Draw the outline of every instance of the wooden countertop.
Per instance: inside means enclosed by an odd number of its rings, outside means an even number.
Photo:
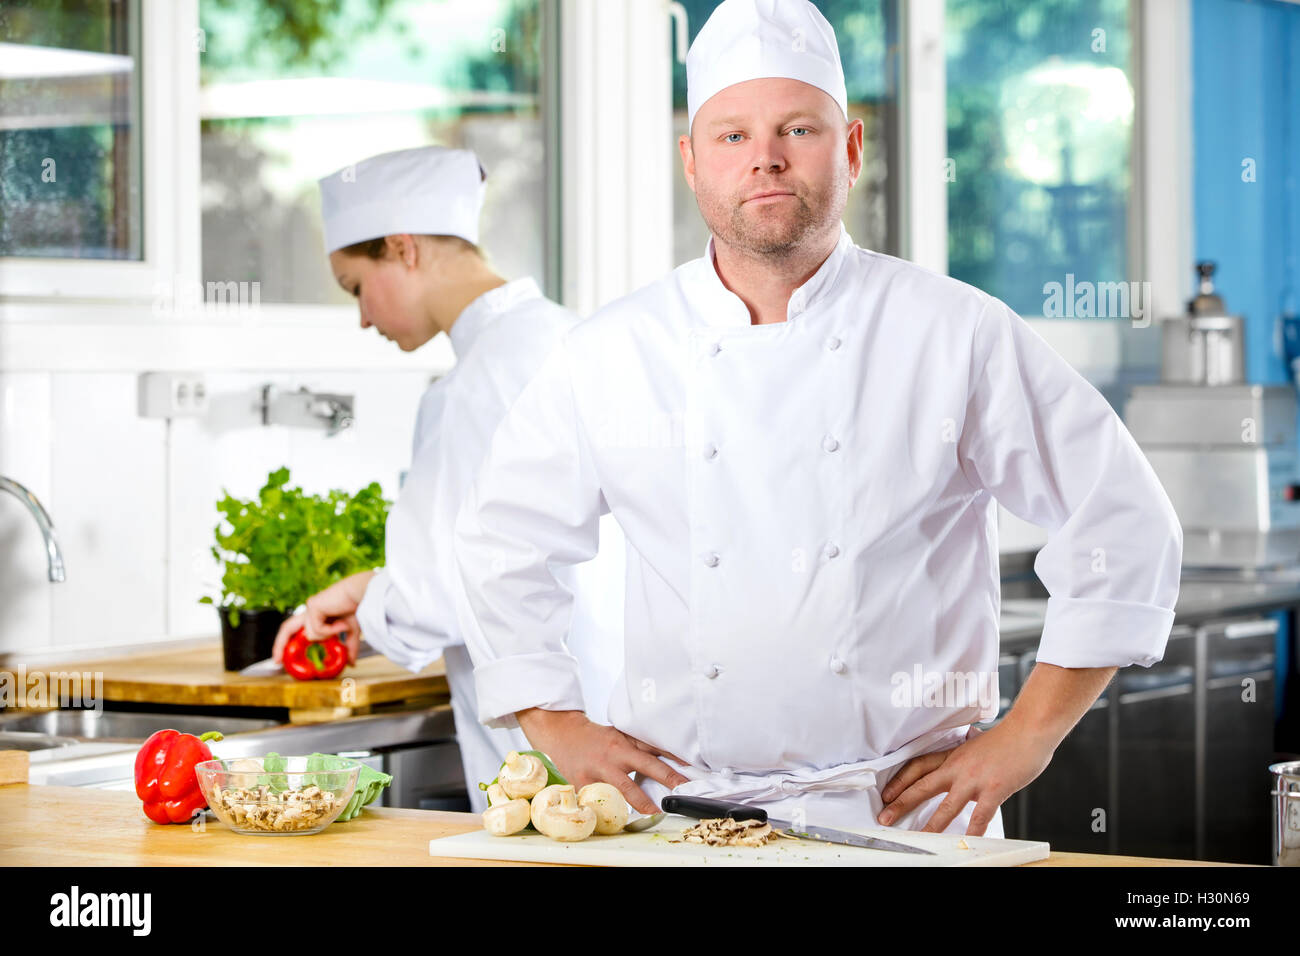
[[[184,825],[158,826],[144,818],[138,798],[133,793],[83,788],[13,784],[0,787],[0,866],[186,866],[265,865],[305,866],[544,865],[432,858],[428,853],[428,840],[481,828],[481,819],[477,814],[382,808],[368,808],[352,821],[332,825],[320,833],[309,837],[263,838],[235,834],[218,821],[210,819],[201,832]],[[1027,866],[1207,866],[1228,865],[1189,861],[1053,852],[1049,858]]]
[[[450,698],[441,658],[415,675],[379,655],[364,657],[335,680],[298,681],[284,673],[271,676],[251,676],[224,670],[219,638],[197,647],[59,664],[57,670],[103,674],[103,700],[201,706],[236,706],[288,708],[292,722],[313,722],[368,712],[373,705],[414,700],[441,703]]]

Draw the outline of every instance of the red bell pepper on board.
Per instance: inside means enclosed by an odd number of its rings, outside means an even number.
[[[152,734],[138,752],[135,763],[135,782],[137,795],[143,802],[145,815],[157,824],[189,823],[196,811],[207,807],[207,801],[199,786],[195,770],[196,764],[213,758],[206,741],[223,739],[219,732],[208,732],[199,737],[165,728]]]
[[[342,672],[348,661],[347,647],[338,637],[333,636],[323,641],[310,641],[305,634],[305,629],[300,628],[288,641],[283,652],[283,664],[285,671],[298,680],[332,679]]]

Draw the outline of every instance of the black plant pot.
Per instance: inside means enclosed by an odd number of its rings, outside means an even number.
[[[250,610],[236,609],[238,624],[231,626],[228,608],[220,607],[218,611],[221,620],[224,668],[228,671],[238,671],[250,665],[271,657],[276,635],[289,614],[273,608]]]

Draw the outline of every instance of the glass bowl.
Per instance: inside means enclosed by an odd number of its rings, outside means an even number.
[[[325,765],[316,757],[271,755],[266,756],[202,761],[195,766],[197,780],[212,812],[235,833],[257,835],[306,835],[320,832],[336,819],[348,804],[357,786],[361,765],[358,761],[334,757]]]

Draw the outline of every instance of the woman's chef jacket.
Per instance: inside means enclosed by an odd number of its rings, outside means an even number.
[[[1051,532],[1034,565],[1050,594],[1038,660],[1070,668],[1153,664],[1163,655],[1179,585],[1182,532],[1169,500],[1137,445],[1104,398],[1004,303],[967,284],[856,246],[843,228],[837,246],[813,276],[791,295],[786,322],[752,326],[747,306],[720,282],[710,240],[706,255],[604,308],[568,333],[503,421],[457,523],[456,552],[474,615],[465,637],[475,663],[480,719],[508,727],[522,708],[581,709],[586,704],[575,663],[564,652],[570,599],[551,570],[595,554],[598,515],[611,510],[628,539],[624,674],[608,706],[612,725],[688,761],[686,792],[738,797],[789,812],[791,800],[808,800],[809,823],[875,826],[879,789],[908,757],[961,743],[971,723],[995,718],[1000,591],[995,502]]]
[[[412,463],[386,526],[386,566],[371,579],[356,616],[366,640],[388,658],[416,673],[443,656],[471,805],[479,812],[487,808],[477,782],[492,780],[508,750],[530,748],[519,729],[489,729],[478,722],[471,661],[463,645],[457,618],[459,579],[454,566],[452,540],[454,518],[500,419],[565,331],[577,322],[575,315],[544,298],[532,278],[522,278],[492,290],[474,300],[460,315],[449,332],[457,363],[448,374],[430,386],[422,397],[414,436]],[[623,541],[618,525],[608,520],[602,527],[600,557],[586,565],[561,571],[564,582],[578,594],[574,626],[567,634],[585,700],[589,700],[595,720],[603,721],[611,687],[621,668]]]

